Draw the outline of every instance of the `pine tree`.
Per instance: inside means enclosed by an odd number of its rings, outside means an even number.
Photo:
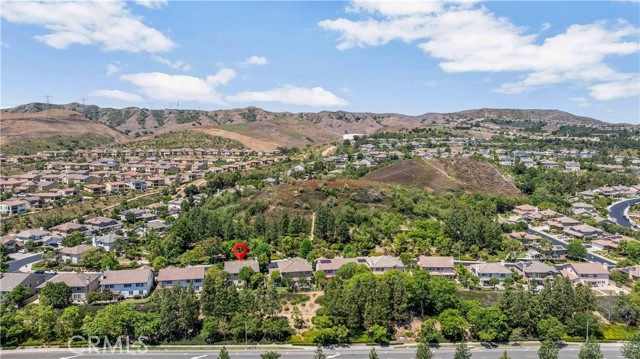
[[[313,359],[325,359],[327,358],[323,351],[322,347],[323,346],[319,345],[318,346],[313,357]]]
[[[225,346],[223,346],[219,354],[218,359],[230,359],[229,353],[228,352]]]
[[[502,355],[501,355],[499,359],[510,359],[512,358],[508,355],[506,350],[505,350]]]
[[[600,349],[600,345],[598,343],[594,342],[587,342],[582,347],[578,355],[578,359],[604,359],[604,355],[602,353]]]
[[[416,359],[433,359],[434,357],[432,352],[428,344],[424,343],[420,343],[417,350],[416,355]]]
[[[457,345],[456,350],[454,355],[454,359],[470,359],[472,355],[468,347],[465,342],[463,342],[458,346]]]
[[[369,359],[379,359],[379,357],[375,349],[376,348],[371,348],[370,352],[369,353]]]
[[[550,340],[545,340],[547,341],[544,341],[538,352],[538,355],[539,359],[558,359],[558,356],[559,350],[557,346],[554,342]]]

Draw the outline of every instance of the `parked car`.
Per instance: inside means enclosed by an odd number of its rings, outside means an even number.
[[[45,271],[45,274],[53,275],[57,274],[57,271],[53,270],[47,270],[49,271]]]
[[[27,249],[20,249],[18,252],[22,254],[26,254],[28,252]]]
[[[43,270],[37,270],[33,273],[38,274],[45,274],[45,271]]]

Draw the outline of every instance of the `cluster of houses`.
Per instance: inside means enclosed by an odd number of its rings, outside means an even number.
[[[202,290],[206,273],[210,266],[167,267],[159,270],[157,274],[148,265],[136,269],[116,270],[109,270],[98,273],[82,272],[72,272],[60,273],[46,280],[44,275],[32,273],[4,273],[1,278],[0,293],[7,293],[20,284],[26,287],[35,295],[48,282],[63,282],[71,288],[73,302],[79,304],[87,303],[88,293],[99,291],[111,291],[115,298],[137,298],[148,297],[156,288],[170,288],[175,286],[192,287],[197,294]],[[502,284],[517,273],[528,285],[541,285],[547,280],[562,276],[570,279],[573,284],[580,283],[594,287],[601,287],[609,285],[609,272],[605,266],[597,263],[569,263],[557,266],[552,266],[539,261],[523,261],[515,263],[493,263],[458,261],[451,257],[420,256],[413,264],[433,275],[453,279],[457,277],[457,265],[463,265],[474,275],[478,277],[481,285],[489,287],[498,283]],[[292,258],[271,262],[267,268],[270,275],[278,270],[282,278],[288,278],[295,281],[310,281],[316,271],[323,271],[328,281],[337,274],[339,268],[346,264],[351,263],[367,266],[375,274],[381,274],[392,270],[405,271],[410,269],[397,258],[389,256],[344,258],[318,258],[315,263],[315,270],[310,262],[301,258]],[[257,260],[225,261],[222,268],[229,274],[229,284],[241,285],[240,273],[243,267],[248,267],[254,272],[261,272]],[[640,264],[623,270],[633,280],[640,280]]]
[[[73,162],[53,160],[45,162],[44,169],[8,176],[0,176],[0,193],[12,193],[13,197],[0,202],[0,214],[12,216],[27,213],[31,208],[36,209],[44,207],[49,202],[63,200],[76,196],[101,196],[120,193],[127,191],[137,191],[185,183],[205,177],[207,173],[218,173],[249,170],[285,160],[285,156],[277,156],[275,151],[225,150],[185,149],[172,149],[170,150],[108,150],[76,151],[75,156],[78,161]],[[112,157],[103,157],[91,158],[95,155],[121,155],[122,163]],[[247,159],[238,156],[258,156]],[[175,155],[185,157],[166,157]]]

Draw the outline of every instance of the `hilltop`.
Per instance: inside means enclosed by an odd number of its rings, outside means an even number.
[[[413,159],[400,161],[386,167],[372,171],[364,176],[362,180],[398,185],[404,187],[421,188],[438,193],[449,191],[462,190],[498,195],[519,196],[520,192],[515,186],[512,179],[501,172],[499,168],[492,164],[467,158],[448,158],[444,159]]]
[[[464,126],[471,123],[486,122],[505,129],[526,128],[538,122],[541,130],[551,131],[563,125],[609,126],[602,121],[557,110],[478,109],[451,113],[427,113],[416,116],[388,113],[379,114],[363,112],[327,111],[309,113],[271,112],[254,107],[212,111],[168,109],[149,109],[133,107],[118,109],[72,103],[64,105],[50,105],[50,118],[46,117],[48,105],[43,103],[31,103],[2,110],[3,142],[13,142],[20,139],[45,138],[59,135],[78,136],[87,133],[100,133],[120,143],[129,139],[185,130],[198,130],[210,135],[223,137],[238,141],[247,147],[259,149],[274,149],[278,147],[302,147],[341,139],[343,134],[350,133],[372,134],[387,131],[394,131],[435,126]]]

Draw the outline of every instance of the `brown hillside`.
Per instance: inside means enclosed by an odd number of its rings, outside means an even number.
[[[46,111],[31,113],[12,113],[2,112],[0,120],[0,139],[2,143],[8,143],[25,140],[46,138],[58,136],[72,137],[87,134],[98,134],[110,137],[117,141],[123,140],[127,137],[103,124],[94,122],[87,119],[77,112],[59,109],[51,109],[48,117]]]
[[[423,188],[438,193],[454,190],[466,190],[496,195],[502,194],[516,197],[520,192],[514,185],[512,180],[506,176],[495,166],[491,164],[466,158],[460,159],[413,159],[401,161],[369,173],[361,179],[365,180],[391,184],[407,187]]]

